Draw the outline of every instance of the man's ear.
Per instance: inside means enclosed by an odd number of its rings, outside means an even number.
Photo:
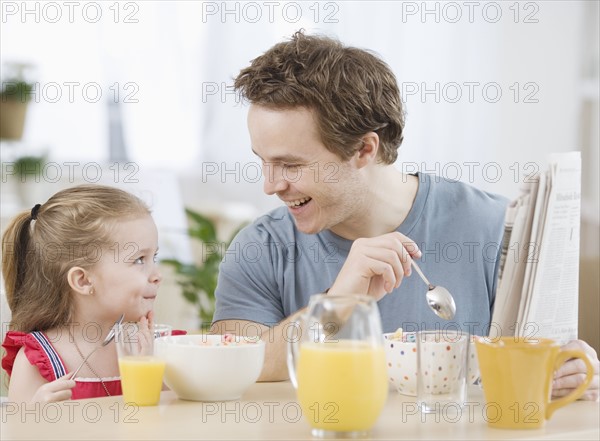
[[[93,294],[93,286],[90,280],[88,272],[84,269],[80,267],[72,267],[68,272],[67,276],[68,282],[71,288],[74,291],[79,294],[88,295]]]
[[[379,139],[378,135],[374,132],[369,132],[361,138],[362,146],[356,153],[354,157],[357,168],[361,168],[371,163],[376,163],[379,146]]]

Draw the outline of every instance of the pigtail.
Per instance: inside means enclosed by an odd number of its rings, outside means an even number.
[[[12,312],[18,309],[19,299],[19,293],[23,285],[23,280],[27,270],[27,256],[30,240],[30,233],[29,231],[32,219],[29,212],[23,212],[14,218],[7,227],[2,237],[2,271],[5,285],[8,304]]]

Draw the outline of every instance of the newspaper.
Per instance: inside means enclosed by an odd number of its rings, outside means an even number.
[[[521,190],[521,195],[507,207],[498,285],[490,333],[505,335],[536,336],[552,338],[563,343],[577,338],[580,216],[581,160],[579,151],[550,155],[548,170],[530,177]]]

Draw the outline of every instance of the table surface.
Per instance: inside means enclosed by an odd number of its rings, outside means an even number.
[[[1,439],[66,440],[70,439],[155,440],[178,439],[311,439],[309,425],[302,416],[292,385],[288,382],[258,383],[252,386],[239,401],[221,402],[198,402],[179,400],[172,391],[163,392],[158,407],[127,407],[120,396],[28,406],[6,403],[1,408]],[[482,391],[474,385],[469,390],[469,403],[460,413],[422,414],[418,411],[413,397],[403,396],[391,390],[383,412],[370,434],[373,439],[600,439],[600,403],[579,401],[558,410],[543,428],[531,430],[505,430],[488,428],[484,418],[484,406]]]

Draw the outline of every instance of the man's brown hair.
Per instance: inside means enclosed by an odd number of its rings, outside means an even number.
[[[376,132],[380,138],[379,161],[388,164],[394,163],[397,157],[397,151],[403,140],[404,116],[398,85],[395,77],[388,65],[370,52],[356,48],[343,46],[339,41],[323,36],[309,36],[300,31],[295,33],[289,41],[278,43],[262,55],[252,61],[250,66],[242,70],[234,81],[235,88],[244,98],[254,104],[283,109],[305,107],[314,111],[322,141],[327,149],[347,161],[361,147],[360,138],[368,132]]]

